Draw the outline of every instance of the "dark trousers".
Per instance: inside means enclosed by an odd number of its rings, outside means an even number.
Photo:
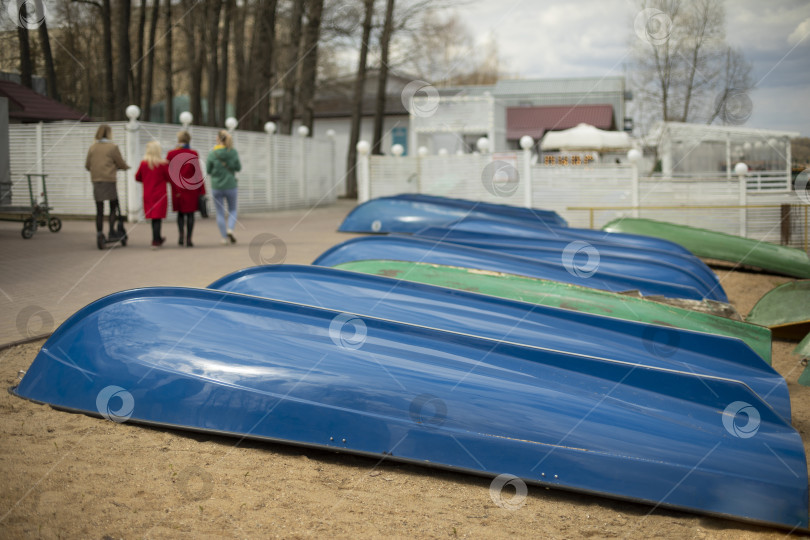
[[[160,243],[161,237],[161,227],[162,219],[152,219],[151,224],[152,227],[153,243]]]
[[[177,220],[179,236],[179,243],[183,245],[184,241],[190,245],[194,226],[194,212],[189,213],[178,213]]]
[[[118,200],[110,200],[109,228],[111,236],[114,232],[114,229],[117,216],[119,212],[119,204]],[[96,228],[98,233],[102,232],[103,226],[103,219],[104,201],[96,201]]]

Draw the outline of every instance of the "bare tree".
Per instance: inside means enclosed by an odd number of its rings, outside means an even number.
[[[153,94],[154,67],[156,47],[156,33],[159,16],[159,10],[160,4],[159,0],[154,0],[151,10],[148,43],[148,51],[146,61],[145,86],[144,90],[142,110],[143,118],[146,122],[150,120],[150,116]]]
[[[399,52],[396,58],[390,59],[389,64],[401,66],[402,70],[438,86],[464,84],[494,84],[499,79],[500,69],[497,43],[493,35],[489,36],[487,45],[483,48],[476,46],[472,33],[456,11],[445,13],[438,11],[443,5],[437,1],[428,4],[418,1],[401,6],[396,17],[394,38],[398,41],[396,48]]]
[[[250,1],[245,1],[241,6],[237,5],[233,20],[234,28],[233,38],[234,58],[236,73],[236,116],[244,127],[251,123],[244,117],[249,107],[247,104],[250,99],[250,89],[253,78],[248,70],[251,55],[248,49],[246,55],[247,43],[245,37],[247,30],[248,13],[252,11]],[[255,35],[257,25],[253,23],[253,35]],[[249,19],[256,20],[254,16]]]
[[[258,129],[269,118],[270,104],[270,92],[273,76],[275,41],[275,28],[277,0],[266,0],[258,3],[254,16],[255,20],[248,57],[243,63],[245,71],[238,77],[237,90],[237,115],[243,125],[249,129]]]
[[[114,82],[112,48],[112,17],[110,0],[102,0],[101,11],[103,30],[103,48],[104,70],[104,115],[105,119],[112,119],[114,114]]]
[[[387,0],[383,29],[380,38],[380,44],[381,52],[377,91],[375,105],[372,146],[372,153],[377,154],[382,154],[382,144],[384,116],[386,101],[386,91],[388,74],[389,50],[390,43],[393,30],[393,17],[395,5],[395,0]]]
[[[207,8],[206,18],[208,22],[207,34],[208,50],[207,77],[208,87],[207,97],[208,105],[207,124],[210,126],[218,126],[218,121],[216,107],[218,102],[217,98],[218,80],[218,55],[217,40],[219,33],[219,28],[220,16],[222,5],[222,0],[213,0],[205,4]]]
[[[750,63],[746,61],[741,51],[732,47],[726,47],[724,67],[720,79],[719,90],[716,96],[712,113],[707,123],[711,123],[718,119],[724,123],[743,123],[751,112],[751,102],[746,91],[753,86],[750,73],[752,67]]]
[[[20,64],[21,84],[29,88],[32,88],[32,77],[33,69],[28,30],[26,26],[22,24],[17,24],[17,32],[20,56],[19,60]],[[27,7],[25,3],[18,1],[17,8],[19,11],[19,16],[21,20],[26,20],[27,16]]]
[[[293,7],[289,22],[290,26],[289,42],[287,48],[286,74],[284,73],[283,85],[284,91],[281,110],[279,131],[283,134],[291,134],[296,98],[295,91],[297,79],[297,69],[302,27],[302,22],[304,7],[304,0],[293,0]]]
[[[222,125],[227,115],[227,96],[229,73],[229,56],[230,36],[235,0],[225,0],[223,26],[221,36],[220,49],[220,63],[218,83],[219,87],[217,93],[218,100],[217,111],[218,115],[217,120],[218,125]]]
[[[165,93],[165,109],[166,113],[165,118],[165,123],[172,123],[174,119],[173,102],[174,92],[173,88],[172,43],[172,30],[173,26],[172,15],[172,7],[171,0],[166,0],[164,14],[166,27],[165,44]]]
[[[750,91],[753,86],[750,76],[750,66],[738,51],[730,49],[725,40],[725,13],[722,0],[644,0],[634,22],[634,70],[632,82],[637,91],[640,103],[650,117],[638,119],[641,124],[657,120],[689,122],[700,121],[711,122],[721,116],[733,95],[736,99]]]
[[[311,137],[313,133],[314,115],[313,102],[316,90],[316,86],[318,55],[318,47],[324,0],[309,0],[307,6],[307,23],[304,34],[304,56],[302,60],[302,69],[299,100],[302,116],[302,124],[308,128]]]
[[[137,48],[136,52],[137,58],[136,70],[134,78],[133,98],[135,103],[142,104],[143,78],[143,70],[144,44],[146,20],[147,0],[141,0],[137,30]]]
[[[103,117],[108,120],[115,117],[115,99],[113,61],[112,32],[112,13],[110,0],[72,0],[73,2],[87,4],[97,8],[101,17],[102,27],[103,85]]]
[[[131,76],[131,57],[129,31],[131,12],[131,4],[130,0],[120,0],[117,3],[117,26],[116,30],[117,38],[117,74],[115,88],[114,112],[113,117],[121,119],[125,118],[124,110],[127,105],[131,104],[130,84]]]
[[[352,107],[351,129],[347,159],[347,171],[346,175],[347,197],[357,197],[357,186],[356,167],[357,151],[356,146],[359,141],[363,99],[366,74],[366,66],[372,23],[374,7],[374,0],[363,0],[365,11],[361,44],[355,83]]]

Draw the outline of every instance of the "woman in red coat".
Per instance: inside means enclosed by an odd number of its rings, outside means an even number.
[[[189,133],[184,130],[177,133],[178,147],[168,153],[167,158],[169,162],[169,173],[171,181],[172,201],[172,207],[178,214],[177,219],[179,235],[178,244],[193,248],[192,235],[194,224],[194,212],[199,211],[199,197],[205,194],[204,178],[197,152],[189,147],[191,138]]]
[[[150,141],[146,146],[146,151],[143,159],[134,178],[143,184],[143,197],[145,217],[152,220],[152,229],[153,235],[152,246],[154,250],[159,247],[167,240],[161,235],[161,220],[166,217],[168,205],[167,198],[167,189],[166,185],[170,180],[169,176],[168,161],[162,158],[162,153],[160,145],[157,141]]]

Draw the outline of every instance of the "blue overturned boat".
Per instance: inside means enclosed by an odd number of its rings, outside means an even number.
[[[329,449],[488,476],[509,473],[534,483],[793,529],[808,528],[808,485],[804,449],[799,434],[759,395],[737,380],[581,355],[296,303],[212,290],[155,287],[112,294],[80,310],[52,334],[13,393],[64,409],[125,421]]]
[[[585,244],[567,254],[559,253],[556,261],[552,262],[473,247],[408,236],[372,236],[353,239],[328,249],[312,263],[321,266],[332,266],[353,261],[383,259],[429,263],[510,273],[531,277],[547,279],[615,292],[638,290],[644,295],[659,295],[670,298],[681,298],[693,300],[709,299],[723,301],[725,295],[723,291],[708,287],[695,279],[686,284],[675,281],[682,280],[683,273],[672,272],[662,279],[660,265],[645,265],[627,264],[618,272],[603,268],[597,253]]]
[[[521,208],[512,206],[414,194],[403,194],[397,196],[377,198],[359,205],[350,212],[337,230],[344,232],[368,233],[411,232],[430,226],[441,225],[469,217],[509,221],[517,223],[551,225],[558,227],[567,227],[567,222],[554,211]]]
[[[561,263],[566,256],[567,251],[576,251],[576,247],[583,251],[591,250],[598,255],[599,267],[612,272],[626,275],[657,279],[696,287],[706,292],[710,299],[722,302],[729,302],[716,275],[698,258],[691,254],[669,253],[664,251],[606,243],[595,243],[572,240],[558,240],[515,237],[507,235],[473,233],[438,227],[431,227],[413,233],[414,237],[475,247],[552,263]],[[583,253],[585,258],[582,264],[587,264],[587,254]],[[572,253],[572,262],[576,262],[576,255]]]
[[[441,226],[459,232],[487,234],[494,234],[531,239],[568,240],[584,240],[596,246],[607,245],[617,245],[689,255],[693,254],[680,245],[670,241],[652,237],[633,234],[608,232],[604,231],[579,228],[561,227],[539,224],[525,224],[499,220],[472,218],[466,218]]]
[[[556,213],[551,211],[416,194],[401,194],[396,196],[377,198],[358,205],[344,220],[338,230],[342,232],[367,233],[413,233],[428,227],[441,227],[453,229],[457,231],[474,232],[540,239],[563,240],[584,240],[594,244],[617,244],[691,255],[690,251],[673,242],[647,236],[567,227],[567,222]]]
[[[693,332],[660,325],[645,324],[429,285],[360,273],[316,266],[282,265],[265,265],[237,271],[214,282],[209,288],[340,310],[349,304],[353,314],[419,325],[595,358],[603,358],[672,370],[738,380],[748,385],[781,416],[789,421],[791,417],[789,393],[785,379],[740,340],[707,333]]]

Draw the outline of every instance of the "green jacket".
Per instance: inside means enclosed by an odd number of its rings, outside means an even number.
[[[241,165],[237,151],[234,149],[230,149],[217,145],[209,154],[207,159],[206,168],[211,181],[212,189],[219,190],[232,189],[237,187],[237,180],[235,173],[241,170]]]

